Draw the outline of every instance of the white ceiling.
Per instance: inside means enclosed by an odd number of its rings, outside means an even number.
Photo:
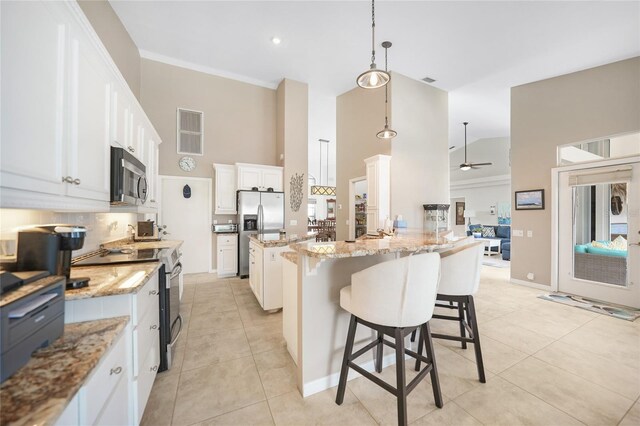
[[[468,140],[509,136],[510,87],[580,70],[640,55],[640,2],[520,1],[470,2],[380,1],[376,2],[377,45],[387,39],[394,43],[388,54],[390,69],[416,79],[428,76],[437,80],[433,85],[450,92],[450,145],[460,146],[463,142],[462,121],[470,121]],[[111,4],[144,56],[182,61],[210,70],[215,73],[273,87],[284,77],[306,82],[317,91],[336,96],[355,87],[355,77],[369,66],[370,54],[370,1],[364,1],[226,1],[112,1]],[[383,49],[379,48],[377,64],[384,67]],[[270,42],[277,35],[283,42],[277,46]]]

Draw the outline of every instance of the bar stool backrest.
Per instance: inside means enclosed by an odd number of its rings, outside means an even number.
[[[441,253],[441,276],[438,293],[445,295],[474,295],[477,291],[479,287],[481,269],[484,252],[484,245],[480,242],[479,242],[455,248],[449,251]]]
[[[393,327],[417,326],[430,320],[433,313],[438,286],[440,271],[440,256],[436,253],[413,255],[381,263],[356,273],[352,275],[351,298],[351,313],[364,320],[373,323]]]

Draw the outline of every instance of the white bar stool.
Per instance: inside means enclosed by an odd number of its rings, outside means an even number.
[[[484,247],[480,241],[440,253],[441,259],[441,277],[437,297],[438,301],[450,302],[446,304],[435,303],[438,307],[458,310],[458,316],[432,314],[433,319],[440,319],[458,321],[460,326],[460,336],[453,336],[434,333],[432,338],[459,341],[463,349],[467,349],[467,343],[473,343],[479,379],[482,384],[486,382],[473,294],[474,295],[478,292]],[[420,360],[418,357],[415,368],[417,372],[420,367]],[[418,354],[422,352],[422,341],[419,341]],[[411,335],[413,340],[416,335]]]
[[[381,263],[352,275],[351,285],[340,289],[340,306],[352,314],[350,321],[336,399],[338,405],[343,403],[349,367],[358,372],[397,397],[398,417],[398,424],[407,425],[407,396],[429,372],[430,373],[436,407],[442,408],[443,404],[432,341],[428,322],[431,318],[434,309],[440,271],[440,256],[436,253],[414,255]],[[376,348],[376,371],[382,371],[382,354],[383,344],[394,348],[396,353],[396,369],[397,383],[395,388],[380,378],[368,372],[353,361],[370,350]],[[364,325],[378,332],[377,339],[353,354],[353,348],[357,324]],[[406,384],[405,367],[405,353],[423,362],[427,365],[410,383]],[[421,339],[420,345],[426,347],[426,357],[405,348],[404,341],[405,337],[420,327]],[[385,335],[395,338],[394,343],[385,339]]]

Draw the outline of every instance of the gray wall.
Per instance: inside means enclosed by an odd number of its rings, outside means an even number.
[[[512,88],[511,93],[511,129],[512,191],[544,188],[545,192],[545,211],[512,211],[512,229],[533,230],[533,237],[512,237],[511,277],[515,279],[525,280],[528,272],[534,272],[536,284],[551,285],[551,169],[556,166],[557,146],[624,133],[640,131],[640,57],[630,59]]]
[[[141,59],[138,49],[120,20],[107,0],[78,0],[79,5],[85,14],[119,69],[135,96],[140,100],[140,83],[141,79],[140,66]]]
[[[274,90],[166,64],[142,58],[142,74],[141,103],[163,142],[160,146],[160,174],[205,177],[213,177],[212,163],[233,164],[237,162],[276,165],[276,91]],[[182,155],[177,154],[176,137],[177,126],[176,115],[178,107],[204,112],[204,156],[191,156],[197,160],[197,168],[191,172],[183,172],[177,164]]]

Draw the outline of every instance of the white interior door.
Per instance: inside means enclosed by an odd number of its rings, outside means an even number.
[[[180,240],[184,242],[181,248],[183,269],[185,273],[202,273],[211,271],[212,249],[212,234],[211,230],[212,206],[212,183],[210,178],[194,178],[175,176],[160,176],[161,194],[161,206],[159,216],[159,223],[167,226],[167,230],[170,234],[168,238],[174,240]],[[190,199],[183,196],[185,185],[189,186],[191,195]]]
[[[558,181],[558,287],[559,291],[612,303],[640,308],[640,163],[636,161],[609,167],[593,167],[561,172]],[[626,240],[627,246],[625,252],[622,238]],[[617,239],[619,244],[609,244]]]

